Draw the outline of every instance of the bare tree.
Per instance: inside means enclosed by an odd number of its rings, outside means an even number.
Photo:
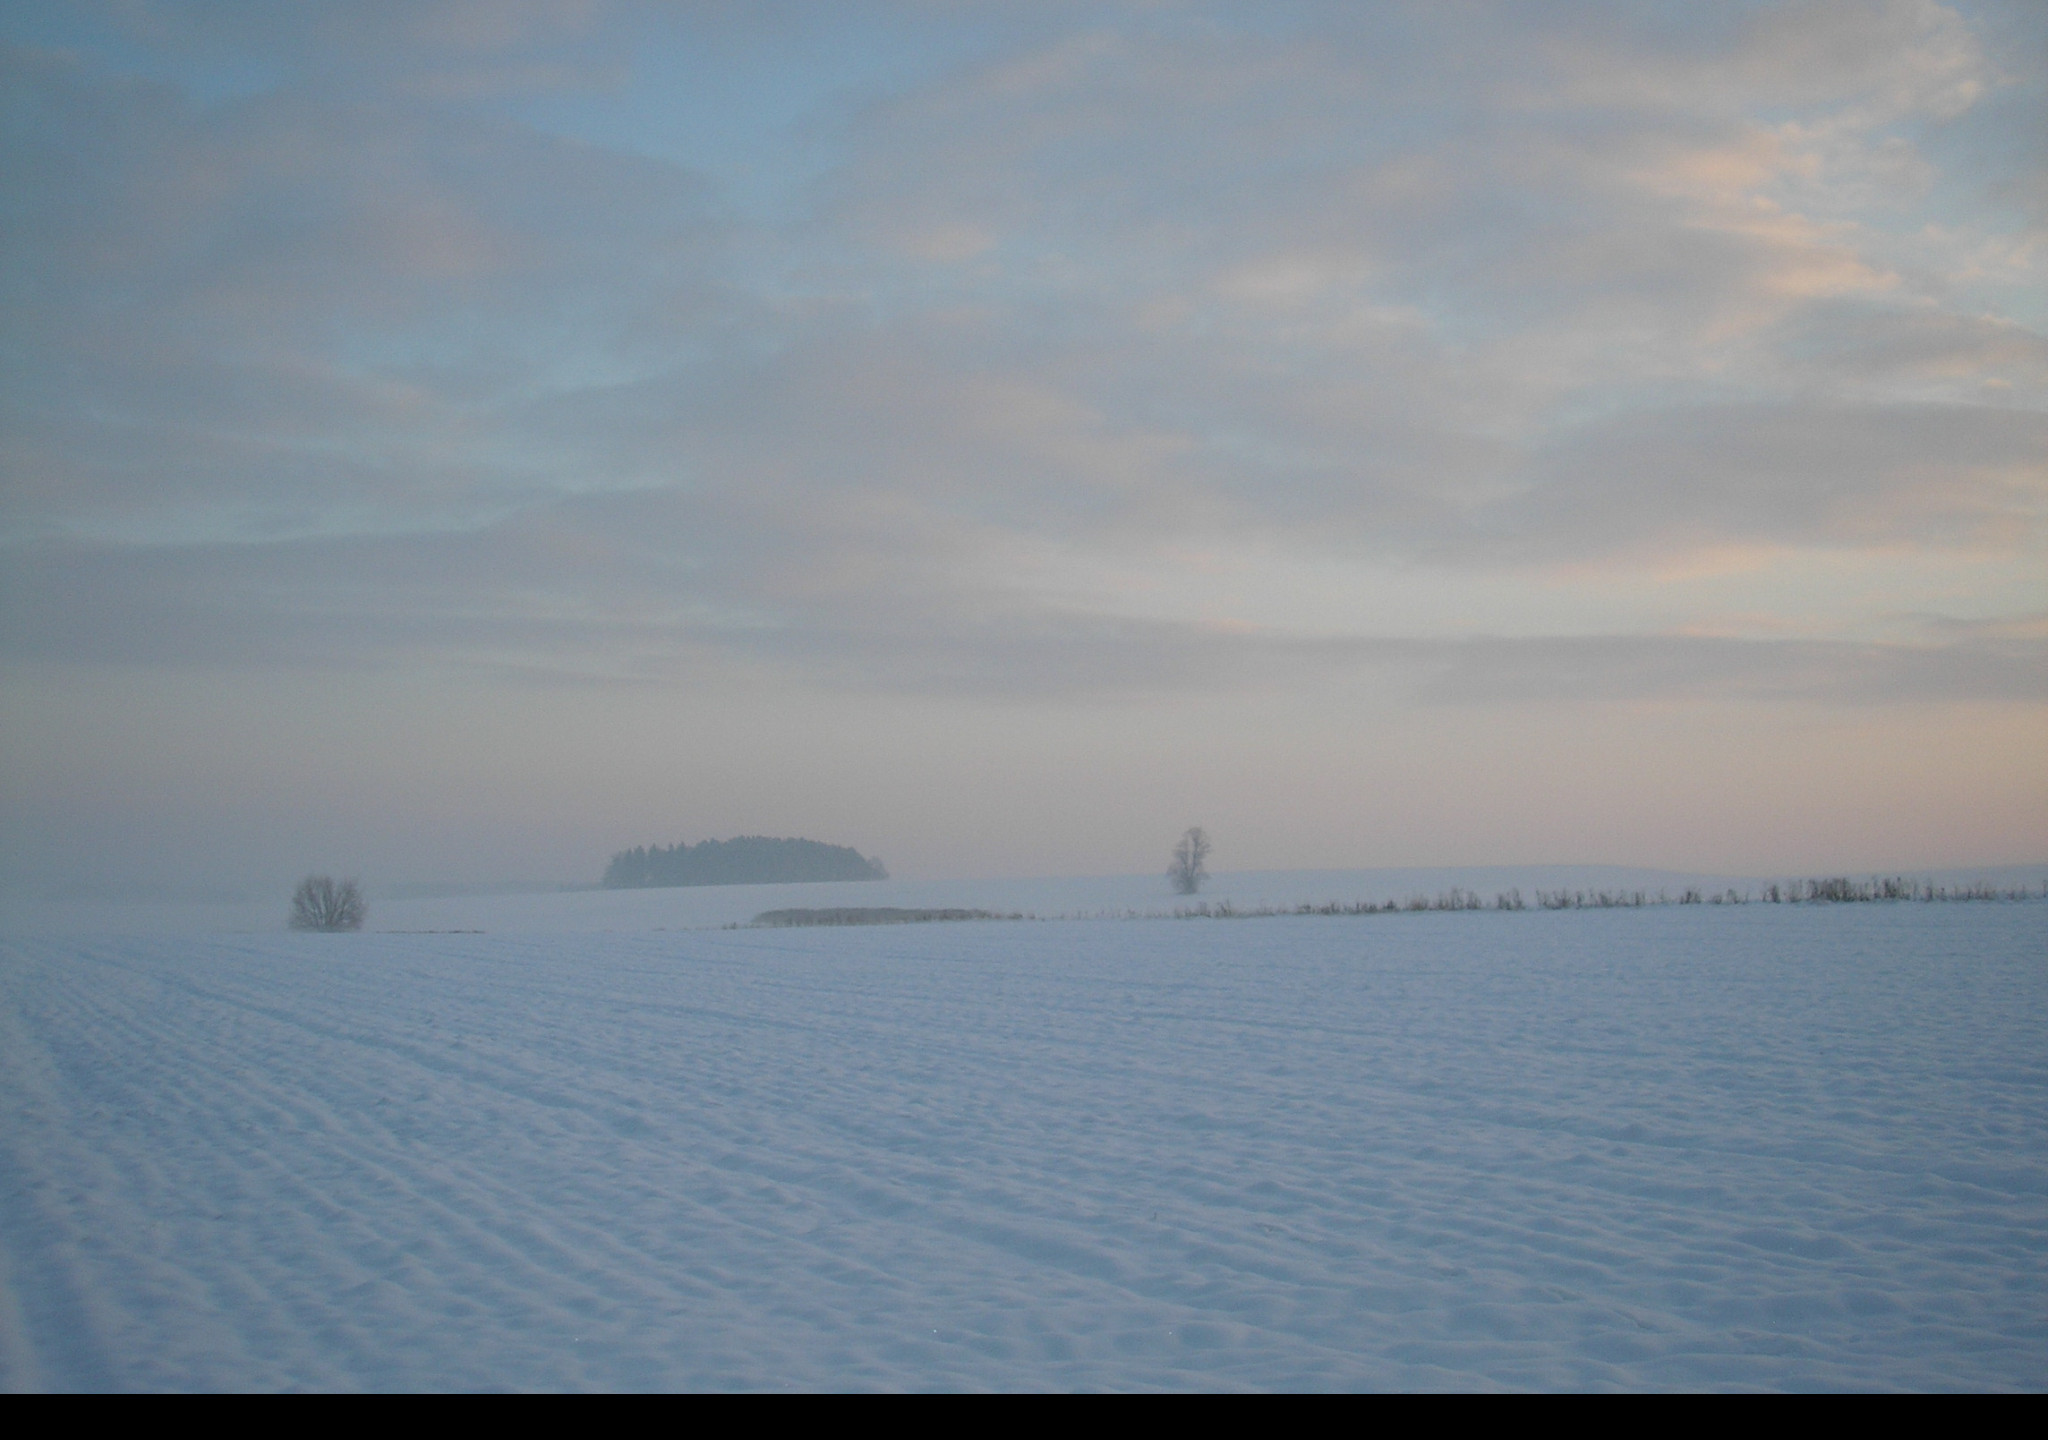
[[[368,910],[357,881],[351,879],[337,882],[329,876],[308,876],[301,881],[293,895],[289,924],[291,929],[333,932],[358,930],[362,928]]]
[[[1201,827],[1190,827],[1177,844],[1167,873],[1176,893],[1190,895],[1197,893],[1206,876],[1205,861],[1211,850],[1210,841]]]

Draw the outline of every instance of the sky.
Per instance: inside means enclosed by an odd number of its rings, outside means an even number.
[[[116,0],[0,6],[0,888],[16,894],[261,894],[316,869],[383,882],[592,881],[615,849],[747,833],[851,843],[905,877],[1161,872],[1182,827],[1204,825],[1219,869],[1622,862],[1744,875],[2039,862],[2048,858],[2048,9],[2030,1],[1743,3],[652,4],[525,0],[290,5]]]

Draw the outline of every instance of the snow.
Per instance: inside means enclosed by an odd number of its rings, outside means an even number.
[[[0,1379],[9,1389],[1231,1388],[2042,1388],[2048,1351],[2048,903],[1761,906],[1213,920],[1072,920],[787,931],[651,930],[642,896],[595,893],[527,900],[526,924],[481,934],[27,934],[0,942]],[[1048,910],[953,886],[940,903]],[[864,887],[850,903],[921,902],[910,887]]]

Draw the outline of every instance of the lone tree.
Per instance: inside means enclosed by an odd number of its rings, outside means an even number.
[[[1176,893],[1190,895],[1197,893],[1206,876],[1205,861],[1211,850],[1211,844],[1202,827],[1190,827],[1177,844],[1167,873]]]
[[[291,929],[333,932],[361,930],[366,917],[367,907],[357,882],[353,880],[334,881],[330,876],[308,876],[300,882],[293,896],[289,925]]]

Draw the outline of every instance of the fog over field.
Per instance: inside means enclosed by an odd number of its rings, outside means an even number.
[[[617,849],[761,833],[854,845],[905,877],[1119,874],[1153,868],[1184,825],[1207,825],[1230,869],[1622,862],[1737,875],[2037,863],[2048,853],[2048,600],[2043,11],[2031,3],[1116,5],[186,4],[7,7],[0,328],[0,887],[29,897],[276,895],[311,869],[384,882],[588,882]]]
[[[2043,1389],[2048,1355],[2048,7],[2035,0],[986,0],[314,0],[81,0],[0,10],[0,1390]]]

